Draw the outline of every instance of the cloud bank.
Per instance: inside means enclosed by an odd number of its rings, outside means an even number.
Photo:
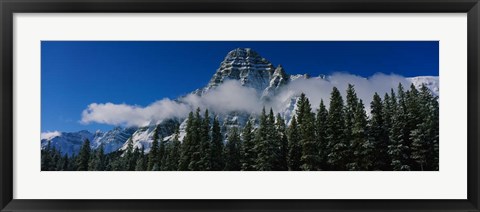
[[[368,112],[375,91],[382,96],[392,88],[396,88],[400,82],[406,87],[411,83],[404,77],[397,75],[376,74],[367,78],[344,73],[335,73],[325,79],[317,78],[300,78],[292,81],[281,89],[276,95],[267,102],[261,101],[261,94],[257,93],[254,89],[242,86],[239,81],[228,81],[201,96],[193,94],[188,95],[177,100],[163,99],[144,107],[135,105],[104,103],[91,103],[82,113],[81,123],[86,124],[95,122],[103,124],[129,126],[141,126],[171,118],[183,118],[187,117],[188,113],[198,107],[203,109],[207,108],[216,113],[227,113],[232,111],[236,111],[252,113],[258,113],[264,105],[268,108],[271,107],[277,112],[283,111],[293,96],[296,96],[303,92],[309,98],[313,108],[317,109],[322,98],[328,108],[329,102],[330,94],[334,86],[340,90],[345,100],[346,89],[349,84],[353,84],[359,98],[363,100]]]
[[[86,124],[93,122],[118,126],[144,126],[153,123],[157,123],[165,119],[178,118],[183,118],[187,117],[189,112],[194,110],[198,107],[204,109],[206,108],[217,113],[227,113],[231,111],[239,111],[254,112],[262,107],[259,96],[255,90],[251,88],[244,87],[237,81],[227,81],[202,96],[194,94],[190,94],[177,100],[171,100],[166,98],[155,102],[145,107],[134,105],[106,103],[91,103],[82,113],[81,123]]]
[[[281,90],[274,100],[277,101],[272,103],[272,107],[281,110],[278,106],[282,107],[282,103],[284,104],[293,96],[298,96],[303,92],[308,97],[313,108],[317,109],[322,99],[327,107],[328,108],[330,100],[330,95],[333,87],[337,87],[341,93],[344,101],[346,96],[346,90],[349,84],[353,84],[357,95],[364,103],[368,112],[371,104],[370,103],[373,99],[374,92],[377,92],[381,97],[383,99],[385,93],[389,93],[392,88],[396,89],[399,83],[402,83],[404,87],[410,86],[410,82],[403,76],[391,74],[389,75],[378,73],[370,77],[366,78],[355,75],[343,73],[335,73],[324,79],[318,78],[300,79],[294,80]]]

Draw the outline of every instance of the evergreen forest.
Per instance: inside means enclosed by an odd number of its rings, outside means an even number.
[[[418,89],[412,84],[408,89],[399,84],[397,88],[382,95],[375,93],[370,104],[370,111],[366,111],[365,104],[357,95],[352,84],[347,87],[345,98],[335,86],[331,91],[328,108],[322,100],[317,107],[313,107],[305,94],[301,94],[296,106],[296,112],[287,124],[284,117],[265,107],[259,115],[255,114],[243,127],[222,128],[217,116],[199,108],[188,115],[184,136],[181,142],[179,125],[171,139],[165,140],[155,133],[150,151],[146,153],[144,148],[134,148],[133,141],[129,139],[125,150],[105,154],[103,146],[92,150],[89,140],[85,140],[78,155],[69,156],[59,151],[49,144],[41,150],[41,171],[48,171],[378,171],[439,171],[439,110],[438,97],[433,95],[425,85]]]

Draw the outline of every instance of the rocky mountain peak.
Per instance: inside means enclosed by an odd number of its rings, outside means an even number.
[[[256,52],[250,48],[237,48],[235,49],[230,51],[227,55],[225,59],[228,60],[226,59],[240,58],[238,59],[253,58],[262,59],[262,57]]]
[[[250,48],[236,48],[228,53],[211,79],[204,92],[219,85],[227,80],[238,80],[244,86],[254,88],[258,90],[263,90],[268,86],[275,69],[273,65],[266,59]]]
[[[274,72],[273,77],[277,77],[277,76],[281,78],[288,78],[288,76],[285,71],[283,67],[281,67],[283,66],[279,64],[276,68]]]

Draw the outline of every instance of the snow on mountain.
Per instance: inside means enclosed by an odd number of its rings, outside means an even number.
[[[142,146],[147,154],[149,152],[152,145],[154,136],[155,128],[157,128],[158,136],[160,138],[163,140],[167,140],[175,131],[176,127],[178,126],[179,122],[175,120],[167,120],[157,125],[151,125],[143,127],[138,128],[130,137],[125,139],[123,145],[118,149],[123,150],[127,149],[128,145],[128,139],[130,139],[134,142],[132,144],[134,149],[137,148],[141,150]]]
[[[238,80],[242,86],[255,89],[262,101],[268,102],[274,98],[278,106],[277,110],[284,118],[288,124],[296,110],[299,93],[287,90],[282,90],[287,85],[297,80],[308,79],[316,79],[329,81],[329,77],[324,75],[312,78],[307,74],[289,75],[281,65],[275,66],[256,52],[249,48],[238,48],[229,52],[220,65],[206,86],[193,91],[192,93],[201,96],[206,94],[226,81],[231,80]],[[183,141],[187,119],[179,120],[165,120],[157,125],[151,124],[148,126],[137,128],[121,128],[117,127],[107,132],[101,132],[91,133],[87,131],[82,131],[74,133],[69,133],[51,132],[42,134],[42,149],[46,146],[49,140],[58,149],[70,155],[78,153],[82,144],[85,139],[90,139],[92,148],[97,148],[103,144],[106,153],[112,152],[118,150],[126,150],[129,138],[133,141],[133,148],[145,148],[145,152],[149,152],[153,141],[155,128],[158,128],[159,137],[166,141],[171,140],[176,127],[179,125],[180,134],[179,139]],[[250,113],[234,111],[226,113],[216,113],[212,115],[217,116],[221,125],[222,132],[225,133],[232,127],[243,127],[248,120],[256,121],[256,117]],[[405,78],[419,89],[424,83],[435,95],[439,96],[439,78],[435,76],[420,76],[416,77]],[[330,90],[317,92],[332,92]],[[278,95],[281,90],[282,95]]]
[[[109,153],[117,150],[124,144],[127,139],[131,137],[133,133],[135,133],[137,129],[135,128],[127,128],[115,127],[115,128],[111,130],[104,133],[97,131],[94,138],[92,143],[92,147],[95,149],[103,145],[105,153]]]
[[[60,135],[52,137],[45,138],[41,140],[41,145],[42,149],[46,148],[48,144],[49,140],[51,144],[51,147],[57,149],[58,151],[59,149],[62,154],[66,154],[70,156],[78,153],[83,143],[86,139],[93,140],[94,136],[95,135],[90,132],[85,130],[77,132],[65,132]],[[93,147],[92,143],[90,147]]]
[[[41,137],[42,141],[44,139],[50,140],[56,137],[61,136],[62,133],[58,131],[53,131],[55,132],[47,132],[41,133]]]
[[[58,150],[63,154],[72,155],[78,154],[83,143],[87,138],[90,142],[90,148],[95,149],[103,145],[105,153],[109,153],[118,150],[125,142],[136,130],[136,128],[125,128],[115,127],[115,128],[107,132],[98,131],[94,133],[84,130],[77,132],[66,132],[57,134],[57,136],[52,136],[41,140],[41,147],[45,149],[49,141],[51,142],[51,146]]]
[[[437,96],[439,96],[439,77],[437,76],[417,76],[419,77],[415,77],[405,78],[412,83],[413,83],[416,88],[422,88],[420,87],[424,84],[427,88],[429,88],[431,92]]]
[[[221,63],[215,74],[213,76],[206,87],[201,90],[202,94],[228,80],[239,80],[243,86],[250,87],[259,90],[263,90],[269,86],[271,78],[275,70],[274,66],[267,60],[251,49],[249,48],[238,48],[229,52],[225,58]]]

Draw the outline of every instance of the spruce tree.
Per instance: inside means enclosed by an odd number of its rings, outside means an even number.
[[[329,153],[327,156],[329,165],[331,170],[346,170],[346,166],[350,156],[349,153],[349,147],[348,142],[345,137],[345,124],[344,105],[342,97],[339,91],[335,86],[333,88],[330,99],[330,104],[327,119],[327,132],[326,130],[328,144],[327,145],[327,150]]]
[[[417,164],[420,170],[438,170],[438,103],[437,98],[433,96],[429,90],[423,85],[417,99],[419,106],[418,110],[420,121],[411,133],[412,145],[411,144],[412,154],[412,158]]]
[[[221,132],[220,124],[217,117],[215,117],[212,125],[211,146],[211,153],[210,157],[212,170],[215,171],[219,171],[223,170],[225,166],[223,154],[223,138]]]
[[[201,170],[210,170],[211,168],[211,162],[210,158],[211,152],[211,148],[210,127],[210,119],[208,109],[206,109],[204,115],[203,122],[201,123],[200,136],[200,142],[201,158],[200,162],[201,166]]]
[[[390,144],[388,147],[388,153],[391,160],[391,166],[394,171],[405,170],[410,170],[409,162],[410,158],[409,153],[409,147],[406,145],[407,141],[406,134],[408,137],[408,133],[405,133],[406,129],[407,121],[405,99],[405,93],[401,84],[399,84],[397,92],[398,92],[398,101],[396,101],[393,91],[391,96],[392,106],[392,110],[394,111],[392,114],[392,125],[390,131]]]
[[[134,156],[133,144],[132,137],[127,141],[127,147],[125,151],[123,156],[123,160],[124,170],[126,171],[130,171],[134,170],[136,163]]]
[[[163,141],[163,138],[160,137],[159,141],[158,158],[158,163],[160,167],[160,169],[161,171],[163,166],[164,168],[164,165],[166,157],[166,141]]]
[[[258,153],[256,162],[256,166],[257,170],[264,171],[269,171],[273,170],[274,163],[276,158],[275,151],[275,147],[272,138],[275,133],[271,131],[274,130],[274,126],[272,126],[272,122],[270,118],[266,114],[265,108],[264,107],[260,116],[260,121],[259,126],[256,132],[255,139],[255,149]]]
[[[191,160],[188,166],[188,169],[194,171],[201,171],[203,166],[201,161],[202,157],[201,153],[202,155],[201,142],[200,144],[201,138],[201,127],[202,119],[200,115],[200,108],[197,108],[194,119],[192,123],[193,123],[192,127],[188,130],[191,130],[186,134],[190,134],[192,139],[190,143]]]
[[[135,167],[135,171],[146,171],[147,165],[144,149],[143,145],[140,152],[140,155],[138,159],[137,160]]]
[[[319,108],[317,112],[316,121],[315,128],[316,126],[316,140],[320,162],[319,167],[320,170],[327,170],[328,168],[327,157],[329,153],[327,150],[327,133],[326,135],[327,127],[327,122],[328,112],[324,104],[323,99],[322,99],[320,103]]]
[[[159,144],[158,126],[156,126],[153,133],[153,140],[152,145],[150,149],[148,160],[147,170],[149,171],[153,170],[155,165],[157,165],[157,169],[158,167],[159,160],[158,162],[159,154]]]
[[[384,117],[385,113],[384,103],[383,104],[379,94],[375,93],[372,100],[370,108],[371,108],[371,117],[369,121],[369,139],[372,143],[374,147],[373,157],[370,159],[373,163],[371,169],[374,170],[383,170],[385,171],[390,170],[390,159],[387,152],[388,152],[389,139],[388,136],[388,126],[387,122]],[[390,101],[388,95],[386,95],[385,102]],[[385,103],[386,104],[390,103]]]
[[[72,170],[70,168],[70,160],[67,154],[65,154],[63,158],[64,158],[64,162],[62,170],[64,171],[68,171]]]
[[[58,156],[59,158],[56,165],[55,170],[60,171],[64,171],[65,169],[64,170],[65,164],[65,157],[60,155],[62,154],[58,151]]]
[[[349,146],[346,151],[346,153],[348,156],[347,169],[351,170],[355,170],[356,163],[355,159],[355,155],[354,138],[352,130],[353,130],[355,123],[355,113],[357,112],[357,108],[359,100],[356,93],[353,85],[348,83],[348,87],[346,91],[346,101],[344,114],[345,126],[344,130],[345,144]]]
[[[276,130],[278,134],[279,149],[278,154],[277,160],[275,170],[283,171],[287,171],[288,169],[287,157],[288,155],[288,144],[287,131],[285,121],[278,112],[276,119]]]
[[[384,121],[384,125],[388,133],[391,128],[392,124],[392,118],[393,114],[392,107],[393,107],[391,97],[387,94],[389,93],[385,93],[382,107],[382,114]],[[393,91],[392,92],[393,94]]]
[[[93,157],[93,160],[90,161],[90,165],[91,164],[89,169],[91,170],[98,171],[104,171],[105,169],[105,156],[104,149],[103,145],[99,145],[101,146],[95,151],[94,151],[95,153]]]
[[[50,171],[51,163],[52,163],[51,152],[51,141],[48,141],[47,145],[45,149],[41,150],[41,170],[44,171]]]
[[[420,170],[421,168],[414,158],[411,155],[413,138],[412,137],[412,132],[424,121],[425,115],[421,113],[423,109],[420,100],[420,95],[413,83],[410,86],[410,90],[407,92],[405,101],[406,121],[407,119],[405,132],[406,144],[409,148],[410,146],[408,153],[410,157],[408,164],[411,168],[411,170]]]
[[[372,170],[373,164],[373,160],[372,156],[375,150],[372,142],[368,138],[367,117],[362,100],[359,100],[357,107],[355,107],[354,119],[352,131],[352,137],[351,146],[353,154],[352,162],[350,162],[348,166],[349,170]]]
[[[227,141],[224,152],[225,160],[225,166],[224,170],[229,171],[239,171],[241,168],[241,164],[240,159],[241,155],[240,150],[240,138],[237,127],[232,127],[234,128],[231,128],[229,133],[227,137]]]
[[[252,122],[249,120],[246,124],[243,130],[242,136],[241,149],[241,166],[243,171],[251,171],[256,170],[255,165],[256,159],[255,144],[253,130]]]
[[[282,169],[281,160],[282,162],[281,155],[281,135],[278,131],[276,126],[276,119],[272,108],[271,107],[267,118],[268,125],[267,123],[267,131],[268,149],[273,157],[271,160],[271,165],[272,169],[270,170],[280,170]]]
[[[90,142],[87,138],[83,143],[83,144],[80,150],[79,154],[77,158],[77,170],[80,171],[88,171],[88,169],[90,158],[91,151]]]
[[[288,155],[287,159],[288,165],[288,169],[291,171],[299,171],[302,164],[301,165],[302,148],[300,142],[300,136],[297,122],[295,116],[293,116],[291,122],[291,123],[288,129]]]
[[[180,171],[184,171],[189,170],[189,164],[191,163],[192,159],[191,157],[193,153],[192,149],[194,144],[194,137],[192,128],[194,127],[194,117],[193,112],[190,112],[187,119],[187,123],[185,129],[185,136],[183,140],[183,144],[181,150],[181,156],[179,162],[179,167],[178,167]]]
[[[179,134],[179,129],[177,128],[174,135],[173,139],[171,142],[171,148],[169,154],[169,159],[167,162],[168,166],[168,170],[173,171],[174,171],[178,170],[179,166],[180,155],[181,147],[181,141],[180,143],[179,138],[180,132]]]
[[[315,117],[311,110],[311,106],[307,97],[302,93],[297,104],[297,111],[298,123],[300,131],[300,143],[302,147],[301,168],[303,170],[318,170],[320,163],[320,158],[319,154],[318,145],[315,138]]]
[[[189,137],[190,142],[189,143],[189,151],[191,154],[190,162],[188,165],[188,170],[194,171],[198,171],[202,170],[203,166],[202,161],[202,155],[201,142],[200,144],[201,138],[201,128],[202,118],[200,115],[200,108],[197,108],[196,112],[195,110],[195,115],[192,122],[192,126],[189,127],[187,132],[186,132]]]

